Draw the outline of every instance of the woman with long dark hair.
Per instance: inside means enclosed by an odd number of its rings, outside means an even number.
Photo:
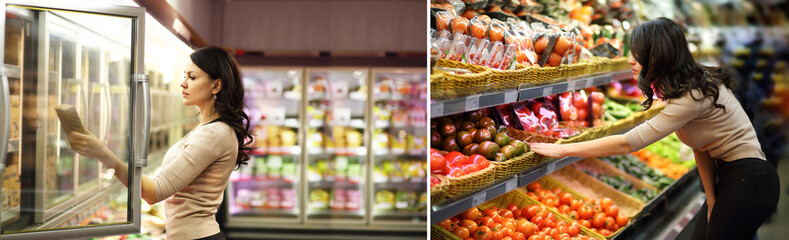
[[[638,86],[647,99],[641,104],[648,109],[652,106],[654,95],[665,101],[667,105],[658,115],[624,134],[611,136],[585,142],[559,145],[535,143],[531,145],[533,152],[555,158],[568,156],[593,157],[626,154],[639,150],[675,132],[681,141],[692,148],[706,197],[692,239],[751,239],[762,223],[777,205],[779,194],[778,176],[773,166],[767,162],[753,127],[744,111],[730,89],[733,85],[732,72],[724,67],[715,68],[699,65],[693,59],[681,27],[669,19],[660,18],[640,24],[633,31],[630,41],[632,56],[629,60],[634,77],[638,79]]]
[[[200,111],[200,122],[198,126],[171,147],[165,154],[161,172],[152,179],[143,175],[142,180],[142,199],[151,204],[165,200],[166,220],[166,234],[168,239],[225,239],[214,217],[222,201],[225,188],[231,172],[250,160],[247,152],[252,149],[247,146],[251,141],[249,130],[249,119],[243,110],[244,88],[235,59],[226,51],[217,47],[204,47],[192,53],[184,71],[185,77],[180,84],[185,105],[198,107]],[[103,142],[91,133],[84,134],[73,131],[69,138],[70,147],[81,155],[97,159],[107,167],[114,169],[115,176],[128,187],[128,166],[106,147]]]

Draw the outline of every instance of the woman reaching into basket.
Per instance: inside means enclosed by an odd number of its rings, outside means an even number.
[[[699,213],[707,215],[696,223],[692,239],[751,239],[762,223],[777,205],[780,191],[777,173],[773,166],[767,162],[753,127],[744,111],[730,89],[733,85],[733,77],[730,69],[708,67],[697,64],[692,57],[681,27],[669,19],[660,18],[639,25],[633,31],[631,39],[632,55],[628,62],[634,75],[638,80],[638,86],[647,99],[641,104],[649,110],[654,95],[666,102],[665,108],[656,116],[622,135],[615,135],[585,142],[559,145],[535,143],[530,145],[534,152],[553,158],[569,156],[580,157],[594,157],[627,154],[641,149],[675,132],[680,140],[693,149],[698,170],[707,199]]]

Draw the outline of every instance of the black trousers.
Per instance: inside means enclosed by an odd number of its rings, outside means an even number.
[[[198,239],[195,240],[225,240],[226,238],[224,234],[221,231],[216,234],[202,238]]]
[[[747,158],[728,162],[716,160],[717,166],[715,170],[717,179],[714,185],[716,190],[716,201],[707,222],[707,205],[706,200],[698,214],[698,220],[692,235],[692,239],[752,239],[758,229],[765,220],[773,211],[777,205],[780,193],[780,184],[776,170],[771,164],[764,160],[752,158]]]

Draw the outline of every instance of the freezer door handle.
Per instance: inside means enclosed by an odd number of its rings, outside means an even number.
[[[142,148],[141,155],[138,155],[137,159],[135,163],[135,167],[146,167],[148,163],[147,159],[149,147],[150,135],[151,113],[151,100],[149,84],[149,75],[145,74],[136,74],[135,80],[140,84],[143,96],[142,98],[143,102],[143,126],[142,130],[140,147]]]
[[[4,170],[5,166],[7,149],[9,141],[10,127],[10,94],[9,90],[7,72],[4,66],[0,68],[0,75],[3,77],[0,80],[0,94],[3,94],[0,97],[0,101],[2,101],[2,109],[3,113],[2,118],[3,125],[0,128],[2,131],[0,137],[0,171]]]

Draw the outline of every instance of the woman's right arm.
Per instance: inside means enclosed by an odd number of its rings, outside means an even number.
[[[71,148],[81,155],[87,157],[94,158],[98,160],[107,167],[113,169],[115,177],[128,188],[128,165],[122,161],[110,150],[94,135],[89,132],[85,134],[74,131],[70,136],[69,141]],[[158,202],[156,195],[155,186],[153,180],[142,174],[141,198],[151,205]]]

